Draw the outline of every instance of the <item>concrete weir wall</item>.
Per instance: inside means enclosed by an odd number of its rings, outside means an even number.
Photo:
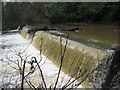
[[[82,84],[82,86],[87,88],[91,87],[95,87],[100,88],[102,83],[103,83],[106,76],[106,74],[108,70],[106,68],[110,66],[106,66],[108,55],[108,51],[106,50],[102,50],[87,46],[84,45],[73,41],[72,40],[68,40],[68,42],[65,55],[63,62],[62,71],[68,74],[68,75],[73,77],[76,78],[85,72],[86,72],[85,74],[78,79],[78,82],[82,81],[87,75],[88,77]],[[33,38],[33,33],[26,33],[28,32],[30,28],[24,27],[23,28],[21,31],[21,34],[24,38],[32,40],[32,43],[36,49],[40,50],[40,46],[41,46],[42,54],[44,55],[56,65],[59,67],[61,58],[61,48],[60,37],[58,36],[53,35],[48,33],[49,32],[40,31],[36,32]],[[62,51],[64,51],[65,43],[66,43],[66,39],[64,38],[62,38]],[[98,69],[95,69],[96,68]]]

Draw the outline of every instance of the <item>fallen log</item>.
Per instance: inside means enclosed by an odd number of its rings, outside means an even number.
[[[32,33],[30,32],[34,33],[38,31],[75,31],[80,29],[78,28],[69,29],[65,29],[53,28],[47,28],[49,27],[40,28],[34,27],[36,28],[32,28],[26,33]]]

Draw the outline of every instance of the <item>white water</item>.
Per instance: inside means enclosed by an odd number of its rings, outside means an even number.
[[[58,68],[49,60],[44,56],[43,55],[40,57],[40,52],[36,50],[31,43],[27,41],[18,34],[14,33],[15,34],[10,33],[12,34],[8,33],[10,34],[5,34],[1,36],[0,37],[0,73],[1,71],[0,78],[0,86],[5,87],[14,87],[18,84],[20,84],[20,77],[18,71],[10,67],[7,63],[8,63],[8,59],[5,57],[7,57],[12,60],[16,62],[18,58],[16,55],[17,53],[24,52],[22,55],[24,59],[28,62],[29,61],[31,60],[31,57],[35,56],[39,62],[40,58],[43,58],[42,59],[40,63],[41,67],[41,68],[43,72],[47,86],[47,87],[52,86],[54,86],[56,79],[59,68]],[[27,81],[29,79],[35,87],[41,85],[41,77],[39,73],[39,71],[37,71],[27,77]],[[68,75],[62,72],[61,72],[58,85],[56,86],[59,88],[66,84],[66,83],[70,78]],[[25,71],[25,76],[30,70],[30,66],[27,62],[26,66]],[[10,63],[10,65],[16,67],[14,63]],[[29,87],[26,83],[25,86],[26,87],[30,88]],[[30,56],[26,59],[26,55],[27,57],[28,55]],[[81,88],[81,86],[78,87]]]

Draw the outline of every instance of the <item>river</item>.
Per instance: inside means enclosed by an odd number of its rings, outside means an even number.
[[[37,58],[37,60],[41,60],[40,64],[48,87],[53,87],[55,83],[57,76],[58,70],[59,70],[57,66],[52,63],[53,60],[49,60],[43,55],[40,56],[40,52],[36,49],[34,47],[31,43],[31,41],[26,38],[26,41],[20,34],[11,32],[13,31],[16,32],[16,30],[13,30],[8,33],[2,34],[4,35],[0,36],[0,56],[1,54],[0,61],[1,66],[0,71],[1,72],[0,79],[0,85],[3,87],[15,87],[20,86],[21,82],[20,76],[18,70],[11,68],[17,66],[13,63],[20,59],[17,56],[19,53],[27,62],[25,69],[25,75],[30,72],[30,66],[29,62],[33,56]],[[78,25],[79,30],[74,32],[67,32],[71,40],[70,42],[72,42],[71,45],[78,47],[79,46],[81,50],[83,46],[87,49],[85,49],[86,52],[88,51],[90,55],[95,54],[96,54],[95,47],[100,52],[105,51],[110,48],[115,47],[119,45],[118,40],[118,32],[119,28],[117,26],[103,25]],[[48,38],[47,44],[44,48],[52,47],[55,49],[54,50],[51,48],[49,53],[45,54],[45,55],[49,57],[49,59],[52,59],[53,57],[57,57],[58,53],[58,46],[60,46],[56,44],[56,49],[52,41],[58,43],[52,39],[51,35],[47,34],[43,34],[41,35],[46,35],[45,38],[47,37]],[[76,60],[80,57],[80,53],[77,53],[77,50],[78,51],[85,54],[84,56],[85,60],[83,58],[82,61],[83,59],[86,63],[86,58],[88,58],[88,62],[91,57],[86,57],[89,56],[88,53],[86,53],[82,52],[78,49],[71,50],[66,53],[68,54],[66,58],[67,58],[72,61],[71,59],[72,57],[74,62]],[[41,77],[39,73],[39,70],[28,76],[27,79],[32,82],[32,84],[36,87],[42,85],[41,81]],[[57,87],[61,87],[65,85],[67,82],[67,81],[71,79],[72,80],[69,76],[61,71],[61,72],[58,85],[57,86]],[[66,32],[60,31],[50,31],[47,33],[51,33],[53,35],[57,36],[61,36],[65,37],[65,34]],[[59,26],[55,25],[55,27],[59,28],[63,27],[64,28],[73,28],[77,26],[75,26],[69,25],[71,26],[63,26],[65,25]],[[37,41],[39,38],[39,36],[35,36],[34,41],[35,39],[34,45],[38,45]],[[28,86],[26,82],[24,85],[25,88],[29,88],[29,84]],[[103,54],[98,54],[98,55],[100,58],[104,56]],[[78,46],[80,45],[78,43],[85,44]],[[67,69],[68,69],[67,66],[63,66]],[[52,50],[53,52],[53,54],[51,56]],[[67,65],[68,63],[69,62],[64,63]],[[77,42],[72,43],[74,42],[72,41],[76,41]],[[48,42],[51,42],[51,44],[49,43]],[[55,58],[58,60],[60,59]],[[87,48],[85,47],[88,46]],[[74,52],[75,54],[72,53]],[[97,55],[92,55],[95,56]],[[94,61],[96,60],[95,58]],[[81,87],[83,86],[78,86]],[[42,57],[42,61],[41,59]]]
[[[4,35],[0,36],[0,73],[1,71],[0,78],[0,86],[6,88],[12,88],[19,87],[21,83],[20,75],[18,70],[17,70],[12,67],[17,67],[14,62],[15,62],[20,59],[19,58],[17,55],[19,53],[23,53],[20,55],[24,58],[22,59],[26,59],[27,63],[25,69],[25,76],[30,71],[30,67],[31,67],[29,63],[28,63],[31,59],[33,56],[37,58],[37,60],[40,60],[41,57],[42,59],[40,63],[41,68],[43,72],[44,77],[47,85],[47,87],[54,86],[56,79],[59,68],[57,67],[49,60],[44,56],[42,54],[40,57],[40,52],[34,48],[30,41],[25,40],[21,35],[17,33],[13,33],[12,31],[16,31],[17,30],[12,30],[11,32],[3,34]],[[37,71],[32,74],[31,74],[27,77],[35,87],[42,85],[41,81],[41,77],[38,70]],[[58,82],[57,87],[61,87],[67,83],[67,81],[71,78],[68,75],[62,72],[61,72],[59,80],[58,79],[59,83]],[[29,88],[29,84],[28,86],[26,82],[25,82],[24,86],[25,88]],[[81,87],[80,85],[79,87]]]
[[[120,32],[119,31],[120,27],[118,26],[113,25],[101,24],[78,24],[74,25],[70,24],[72,25],[56,25],[52,27],[56,27],[61,28],[61,27],[66,28],[74,28],[78,27],[79,29],[78,31],[74,32],[68,32],[69,36],[69,39],[79,42],[92,47],[96,47],[96,48],[104,50],[106,49],[110,49],[110,48],[118,46],[119,43],[118,40]],[[60,34],[56,33],[52,33],[56,35],[60,35],[65,36],[61,34],[62,33],[66,33],[67,32],[59,31],[62,32]]]

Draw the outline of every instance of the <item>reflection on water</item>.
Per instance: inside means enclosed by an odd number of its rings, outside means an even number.
[[[17,67],[14,63],[10,62],[10,65],[6,64],[8,63],[8,59],[10,59],[15,62],[16,62],[17,58],[19,60],[17,56],[16,55],[17,53],[22,52],[25,50],[24,54],[21,55],[23,56],[27,56],[25,55],[29,56],[26,58],[28,59],[24,58],[28,61],[26,62],[30,61],[32,59],[30,58],[34,56],[38,59],[36,60],[40,60],[39,52],[40,54],[40,52],[35,49],[30,42],[28,42],[24,39],[18,34],[14,33],[5,33],[7,34],[3,34],[0,38],[0,69],[0,86],[3,87],[16,87],[16,85],[20,85],[21,79],[20,81],[20,76],[18,70],[13,69],[11,66]],[[49,86],[54,85],[58,71],[58,68],[50,61],[44,56],[42,54],[42,60],[40,64],[43,71],[43,73],[45,77],[45,80],[47,83],[48,88]],[[33,85],[37,86],[41,85],[41,77],[38,70],[35,73],[31,74],[28,78],[32,83]],[[71,78],[70,77],[62,72],[61,73],[58,86],[59,87],[63,86],[67,81],[67,80]],[[30,69],[30,66],[27,62],[26,66],[25,70],[25,74],[27,74],[28,73]],[[25,82],[25,85],[24,85],[26,88],[29,87]]]

